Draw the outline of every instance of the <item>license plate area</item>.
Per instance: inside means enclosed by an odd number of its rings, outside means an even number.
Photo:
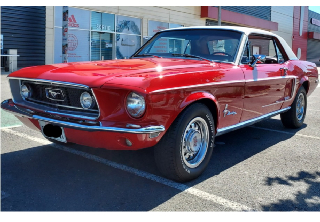
[[[54,140],[56,140],[62,142],[67,143],[66,137],[65,135],[64,128],[47,122],[41,121],[39,119],[39,123],[41,130],[41,131],[44,137]]]

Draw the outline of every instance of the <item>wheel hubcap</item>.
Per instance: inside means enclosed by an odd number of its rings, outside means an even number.
[[[209,141],[209,137],[208,126],[205,120],[200,117],[195,117],[197,118],[192,119],[186,127],[182,137],[182,143],[181,147],[182,157],[184,162],[188,167],[193,168],[194,168],[200,165],[200,164],[203,160],[206,154],[208,146]]]
[[[296,116],[299,122],[300,121],[301,121],[304,115],[305,107],[305,102],[304,95],[301,93],[300,93],[297,101],[296,108]]]

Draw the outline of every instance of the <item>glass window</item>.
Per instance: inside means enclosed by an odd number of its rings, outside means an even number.
[[[89,29],[90,27],[90,11],[86,10],[69,7],[68,8],[68,27],[70,28],[85,29]],[[62,6],[55,6],[54,9],[55,18],[55,22],[54,26],[57,27],[62,27]]]
[[[140,52],[136,56],[142,56],[146,55],[151,54],[163,57],[176,57],[180,54],[190,54],[195,56],[199,56],[204,58],[216,61],[225,62],[233,62],[235,58],[242,33],[238,32],[231,31],[212,29],[204,29],[200,30],[194,29],[192,30],[175,30],[163,32],[157,34],[150,40],[148,44],[144,46]],[[196,59],[197,58],[186,57],[192,59]],[[183,57],[183,55],[179,55]]]
[[[112,58],[112,53],[114,48],[113,45],[114,34],[105,32],[106,33],[96,32],[91,32],[91,61],[102,60],[111,60]]]
[[[141,19],[137,18],[128,17],[126,16],[122,16],[118,15],[117,18],[117,28],[116,30],[118,33],[129,34],[141,35]]]
[[[169,23],[169,28],[174,28],[183,27],[183,25],[171,23]]]
[[[244,64],[249,64],[251,62],[250,51],[250,46],[248,41],[247,43],[244,50],[241,60],[241,63]]]
[[[117,30],[116,41],[116,58],[121,59],[128,58],[138,50],[141,46],[141,20],[142,19],[123,16],[117,16],[117,25],[116,32]]]
[[[105,31],[114,32],[115,30],[115,25],[114,23],[115,19],[115,15],[106,13],[95,12],[91,12],[91,30],[94,31]]]
[[[168,29],[169,27],[169,23],[154,21],[149,20],[148,23],[148,36],[151,37],[158,32],[162,30]]]
[[[134,35],[118,34],[117,35],[117,41],[116,56],[118,59],[122,59],[131,57],[141,46],[141,36]]]
[[[275,44],[273,38],[271,37],[266,36],[250,35],[249,38],[250,49],[251,55],[265,55],[266,57],[264,64],[271,64],[278,63],[282,61],[283,63],[283,58],[281,53],[280,52],[276,47],[275,49]],[[278,62],[278,54],[280,59]],[[261,63],[263,62],[258,62]]]
[[[89,52],[90,44],[89,46],[90,40],[90,32],[87,30],[85,30],[69,29],[68,34],[68,62],[88,61],[89,59]],[[57,27],[55,27],[55,40],[54,59],[54,63],[61,63],[62,61],[62,29]]]

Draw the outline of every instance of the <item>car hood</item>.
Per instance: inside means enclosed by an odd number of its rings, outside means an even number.
[[[184,70],[190,70],[208,66],[211,64],[207,61],[188,59],[151,58],[143,58],[139,59],[110,60],[104,61],[82,62],[66,63],[38,66],[24,68],[10,74],[9,77],[26,78],[31,78],[49,80],[76,83],[86,85],[90,87],[100,87],[109,81],[112,84],[117,84],[118,80],[122,79],[121,84],[126,81],[125,85],[136,84],[133,82],[127,82],[127,78],[131,76],[138,77],[143,79],[158,78],[164,75],[172,74],[173,69],[177,73]]]

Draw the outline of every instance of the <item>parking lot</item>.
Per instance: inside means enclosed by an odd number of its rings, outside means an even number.
[[[32,130],[24,126],[13,116],[1,110],[1,211],[212,211],[320,211],[320,86],[308,99],[308,107],[305,123],[300,129],[294,130],[284,128],[278,116],[216,138],[213,155],[206,171],[198,179],[183,184],[174,182],[161,176],[154,163],[152,148],[136,151],[111,151],[81,146],[75,144],[61,145],[54,144],[46,140],[41,133]],[[1,76],[1,101],[11,97],[5,74]]]

